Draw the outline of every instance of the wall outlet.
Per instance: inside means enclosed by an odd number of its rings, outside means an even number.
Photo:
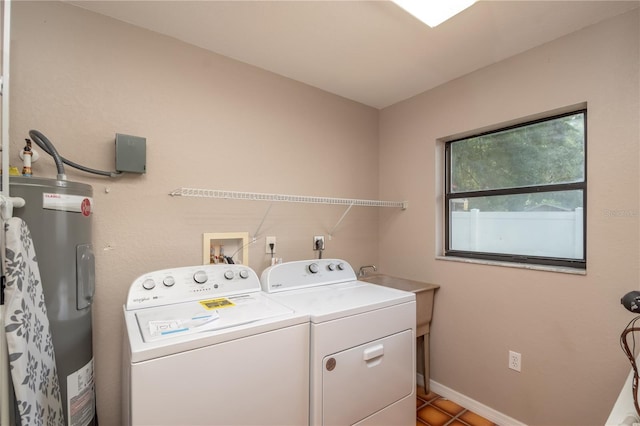
[[[325,247],[324,242],[324,236],[314,236],[313,241],[313,250],[315,251],[320,250],[324,250]]]
[[[265,253],[269,254],[273,253],[272,252],[270,244],[273,244],[273,252],[275,255],[276,251],[276,237],[274,236],[267,236],[266,238]]]
[[[516,372],[521,372],[521,354],[510,350],[509,353],[508,367],[513,370],[518,371]]]

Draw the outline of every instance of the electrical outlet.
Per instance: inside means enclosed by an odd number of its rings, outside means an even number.
[[[266,239],[265,253],[269,254],[274,253],[275,255],[276,251],[276,237],[274,236],[267,236]],[[273,252],[271,249],[271,244],[273,244]]]
[[[513,370],[518,371],[516,372],[521,372],[521,354],[510,350],[509,353],[508,367]]]
[[[324,236],[314,236],[313,241],[313,250],[315,251],[320,250],[324,250],[325,247],[324,242]]]

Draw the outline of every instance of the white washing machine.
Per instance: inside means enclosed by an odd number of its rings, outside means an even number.
[[[301,313],[309,314],[310,327],[310,425],[415,425],[415,381],[416,377],[415,344],[416,310],[415,294],[359,281],[352,268],[346,261],[338,259],[320,259],[283,263],[267,268],[261,275],[262,288],[273,298]]]
[[[260,282],[254,271],[246,266],[225,264],[174,268],[156,271],[141,276],[132,283],[124,309],[125,331],[123,358],[123,425],[302,425],[308,423],[309,367],[309,317],[271,299],[261,291]]]

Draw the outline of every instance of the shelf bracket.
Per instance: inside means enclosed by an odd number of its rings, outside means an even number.
[[[328,235],[330,241],[333,237],[333,233],[336,229],[341,223],[347,215],[353,206],[355,204],[351,203],[347,208],[338,221],[329,232]]]
[[[258,227],[252,236],[252,239],[255,240],[258,236],[261,229],[273,205],[273,203],[274,202],[270,203],[268,208],[265,213]]]

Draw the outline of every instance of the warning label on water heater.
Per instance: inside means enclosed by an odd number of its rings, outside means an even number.
[[[94,419],[95,407],[95,393],[94,384],[93,357],[86,365],[73,373],[67,376],[67,398],[68,426],[86,426]]]
[[[63,211],[82,213],[83,216],[88,216],[91,214],[93,201],[91,197],[87,197],[78,195],[51,193],[43,193],[43,208],[45,209]]]

